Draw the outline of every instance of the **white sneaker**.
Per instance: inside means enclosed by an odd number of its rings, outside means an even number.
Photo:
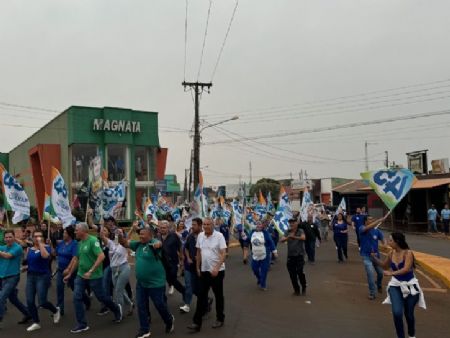
[[[28,330],[26,331],[30,332],[35,331],[41,329],[41,328],[40,324],[36,323],[34,323],[26,329]]]
[[[56,307],[57,311],[54,315],[53,313],[53,320],[54,324],[60,323],[59,322],[61,318],[61,316],[60,307]]]
[[[168,292],[169,295],[173,295],[174,291],[174,286],[170,286]]]
[[[189,313],[190,311],[190,306],[187,304],[184,305],[179,307],[180,311],[184,313]]]

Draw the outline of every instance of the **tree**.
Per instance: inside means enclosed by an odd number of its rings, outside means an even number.
[[[257,184],[252,185],[249,192],[250,196],[254,196],[255,192],[258,197],[259,195],[259,191],[260,191],[264,194],[265,199],[268,193],[270,191],[272,200],[278,201],[280,189],[281,186],[279,182],[275,180],[268,178],[262,178],[255,183]]]

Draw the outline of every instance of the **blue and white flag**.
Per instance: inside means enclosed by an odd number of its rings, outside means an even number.
[[[30,203],[26,193],[21,185],[17,181],[14,177],[10,175],[8,171],[0,164],[0,178],[3,184],[3,188],[5,197],[8,204],[14,212],[12,220],[13,224],[16,224],[21,221],[28,219],[30,216]]]
[[[177,207],[176,207],[172,209],[171,213],[172,219],[173,217],[174,222],[177,222],[181,220],[181,213],[179,208]]]
[[[124,181],[119,182],[114,188],[103,189],[102,197],[103,213],[103,217],[114,217],[114,214],[117,209],[121,208],[125,199],[126,193],[126,185]]]
[[[307,187],[305,187],[303,197],[301,206],[300,211],[301,220],[305,222],[306,221],[308,220],[308,214],[313,203],[312,202],[311,196],[309,191]]]
[[[341,201],[337,209],[339,213],[340,210],[345,216],[345,214],[347,209],[346,206],[346,202],[344,197],[342,197]]]
[[[156,208],[151,199],[152,198],[147,198],[147,199],[145,207],[145,216],[152,215],[152,220],[157,221],[158,219],[156,212]]]
[[[284,209],[280,208],[280,209],[276,211],[273,220],[274,225],[276,230],[282,235],[289,229],[289,222],[290,217],[287,216]]]
[[[207,216],[208,210],[208,204],[206,195],[204,194],[203,185],[203,177],[201,172],[199,172],[199,183],[194,194],[194,201],[196,202],[198,210],[198,216],[203,218]]]
[[[278,210],[282,210],[284,214],[287,218],[291,218],[292,217],[292,213],[289,197],[283,186],[281,186],[280,190],[280,194],[279,201]]]
[[[56,216],[62,221],[64,229],[65,228],[76,223],[76,219],[71,212],[71,208],[68,197],[68,191],[62,176],[56,168],[52,167],[52,185],[51,202]]]
[[[272,212],[276,209],[275,208],[273,204],[271,196],[271,192],[269,191],[267,195],[267,199],[266,197],[267,203],[267,212]]]
[[[242,217],[243,209],[238,200],[234,199],[236,200],[233,200],[232,204],[234,223],[237,227],[238,223],[242,225]]]

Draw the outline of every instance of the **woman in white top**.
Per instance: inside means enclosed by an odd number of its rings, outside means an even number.
[[[124,308],[125,302],[129,307],[128,315],[132,314],[134,306],[133,302],[129,298],[125,290],[125,288],[129,280],[131,270],[128,261],[128,253],[127,249],[118,243],[117,234],[113,235],[107,227],[103,226],[100,233],[101,240],[103,241],[104,245],[108,247],[109,251],[110,266],[112,274],[112,280],[114,288],[113,293],[113,299],[115,303],[120,304]],[[114,237],[114,240],[110,239]]]

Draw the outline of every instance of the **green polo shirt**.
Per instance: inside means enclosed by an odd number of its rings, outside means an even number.
[[[99,240],[95,236],[89,235],[86,240],[79,241],[78,246],[78,251],[77,255],[78,261],[78,276],[83,277],[84,274],[90,270],[96,261],[99,255],[103,252],[100,245]],[[97,279],[103,277],[103,269],[101,263],[98,268],[92,272],[90,279]]]
[[[142,287],[149,288],[157,288],[164,287],[166,282],[166,277],[164,268],[161,259],[155,256],[154,251],[155,251],[160,253],[161,249],[153,249],[149,246],[160,241],[153,239],[148,243],[144,244],[139,241],[130,241],[130,249],[136,252],[135,258],[136,260],[135,268],[137,281]]]

